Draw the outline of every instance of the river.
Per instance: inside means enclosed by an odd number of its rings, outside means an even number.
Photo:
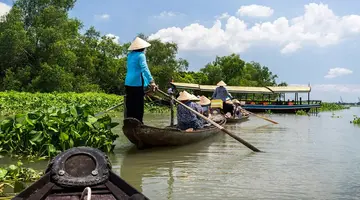
[[[240,143],[227,135],[221,134],[196,144],[173,148],[163,148],[141,151],[137,151],[129,141],[122,135],[121,126],[116,127],[114,131],[119,132],[120,137],[116,142],[115,154],[110,156],[113,166],[113,170],[129,183],[142,192],[151,199],[164,200],[202,199],[206,200],[225,199],[275,199],[279,200],[292,199],[334,199],[338,200],[360,199],[360,126],[350,124],[354,114],[360,115],[360,107],[354,107],[334,113],[341,118],[332,118],[332,112],[324,112],[314,116],[301,116],[282,114],[275,114],[268,116],[280,124],[274,125],[266,121],[252,116],[249,121],[238,124],[224,126],[265,153],[253,153]],[[145,114],[145,123],[156,126],[165,126],[169,124],[169,114]],[[33,168],[42,169],[46,168],[43,162],[30,164]]]

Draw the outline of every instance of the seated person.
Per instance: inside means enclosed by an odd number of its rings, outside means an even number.
[[[197,103],[201,100],[199,98],[194,95],[190,94],[191,96],[190,101],[194,102],[195,104],[194,103],[195,110],[201,114],[203,114],[203,111],[201,105],[200,105]]]
[[[207,97],[203,96],[201,96],[200,99],[201,100],[197,103],[201,106],[202,112],[202,114],[206,117],[210,118],[211,117],[210,112],[210,107],[209,109],[211,102]],[[202,119],[204,124],[209,123],[209,122],[203,119]]]
[[[240,105],[240,102],[236,99],[233,100],[234,108],[234,118],[241,119],[243,116],[242,110],[243,110]]]
[[[190,131],[193,129],[199,129],[203,128],[203,121],[197,117],[197,115],[186,108],[180,104],[177,107],[177,125],[179,129],[184,130]],[[184,91],[183,92],[182,91],[177,99],[187,106],[195,110],[199,109],[198,108],[197,104],[191,101],[192,97],[188,92]]]
[[[224,106],[223,111],[225,115],[225,117],[229,118],[233,116],[234,114],[234,105],[230,98],[228,97],[226,100],[225,105],[224,103],[225,107]]]

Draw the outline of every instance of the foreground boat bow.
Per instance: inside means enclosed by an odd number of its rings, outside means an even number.
[[[86,147],[76,147],[63,152],[54,158],[52,162],[49,165],[44,176],[12,199],[15,200],[80,200],[81,196],[85,194],[90,194],[92,200],[148,200],[148,198],[134,188],[114,173],[111,170],[111,165],[107,157],[104,153],[97,149]]]

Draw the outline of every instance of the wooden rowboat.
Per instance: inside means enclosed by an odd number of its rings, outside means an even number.
[[[202,128],[204,129],[195,130],[191,132],[187,132],[179,129],[175,126],[171,126],[163,128],[159,128],[146,125],[142,124],[141,122],[134,118],[124,118],[123,132],[130,142],[136,145],[138,149],[142,149],[155,147],[162,146],[177,146],[184,145],[200,141],[217,134],[222,131],[218,128],[212,125]],[[225,117],[222,117],[215,121],[221,125],[225,125],[226,121]]]
[[[227,120],[227,123],[239,123],[244,122],[249,120],[249,115],[245,116],[243,116],[243,117],[239,119],[240,118],[229,118],[225,119]]]
[[[44,176],[17,195],[12,200],[79,200],[85,199],[98,200],[148,200],[148,198],[134,188],[117,175],[111,170],[111,165],[107,157],[104,153],[97,149],[86,147],[76,147],[63,152],[55,157],[49,164]]]

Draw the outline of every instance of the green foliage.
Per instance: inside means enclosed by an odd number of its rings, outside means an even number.
[[[53,106],[59,107],[63,107],[67,105],[80,104],[85,104],[90,105],[94,112],[98,112],[103,111],[113,106],[123,102],[123,96],[101,93],[95,93],[91,92],[83,93],[56,93],[58,92],[50,93],[37,93],[19,92],[12,91],[8,92],[0,92],[0,115],[9,115],[26,111],[30,111],[38,109],[47,109]],[[120,109],[124,108],[121,105],[119,108]]]
[[[97,113],[104,111],[109,108],[119,104],[122,104],[124,100],[123,96],[113,95],[115,94],[96,93],[92,92],[80,93],[68,92],[70,93],[59,93],[55,92],[51,93],[37,93],[19,92],[12,91],[8,92],[0,92],[0,116],[6,116],[13,115],[17,113],[21,113],[26,111],[30,111],[38,109],[47,109],[53,106],[58,107],[63,107],[68,105],[81,104],[86,104],[90,106],[93,111]],[[167,112],[170,110],[166,107],[161,107],[157,105],[153,102],[147,100],[145,104],[145,112]],[[110,113],[116,111],[123,111],[123,106],[120,106],[113,110],[114,111],[109,111]]]
[[[0,196],[6,196],[5,192],[4,191],[5,187],[8,187],[13,188],[13,192],[17,193],[18,192],[22,191],[26,182],[32,182],[37,180],[44,174],[41,172],[39,172],[31,168],[27,168],[23,167],[23,163],[19,160],[15,166],[14,164],[4,167],[0,167]]]
[[[352,120],[351,123],[356,124],[360,124],[360,117],[359,117],[355,115],[354,116],[353,122]]]
[[[89,146],[100,149],[105,152],[111,152],[114,147],[113,143],[118,136],[111,131],[112,128],[118,125],[118,123],[114,123],[108,115],[98,118],[94,117],[93,111],[89,105],[84,104],[82,105],[73,105],[61,107],[51,107],[47,109],[41,109],[23,114],[18,114],[13,117],[4,119],[0,125],[0,152],[18,155],[25,155],[41,157],[44,156],[52,157],[56,155],[61,151],[78,146]]]
[[[206,78],[202,79],[197,83],[204,84],[208,84],[213,85],[221,80],[225,81],[228,85],[241,86],[272,86],[277,85],[275,80],[278,76],[272,74],[268,67],[262,66],[257,62],[253,62],[247,63],[241,59],[239,55],[235,54],[230,54],[232,55],[220,57],[216,57],[215,61],[206,65],[206,66],[199,71],[204,74]],[[281,85],[287,85],[286,83],[282,82]]]
[[[126,74],[127,49],[131,43],[118,44],[114,42],[113,38],[103,35],[92,26],[83,32],[83,24],[78,19],[70,18],[68,12],[74,7],[76,0],[53,1],[47,0],[17,0],[9,13],[0,22],[0,91],[10,90],[32,92],[103,92],[121,95],[125,93],[124,82]],[[161,89],[167,89],[171,80],[183,82],[188,82],[206,84],[215,84],[222,79],[229,85],[263,86],[276,85],[277,75],[273,75],[268,68],[255,62],[246,63],[236,54],[221,57],[217,56],[214,61],[208,64],[199,72],[187,72],[189,65],[188,61],[177,57],[178,49],[177,44],[158,40],[150,40],[151,45],[146,51],[147,62],[153,77]],[[148,39],[146,35],[138,34],[140,38]]]
[[[296,115],[308,115],[308,113],[306,111],[302,110],[297,110],[296,113]]]
[[[347,107],[345,107],[345,106],[334,103],[329,103],[323,102],[322,101],[321,106],[319,110],[320,112],[323,111],[333,111],[347,109]]]

